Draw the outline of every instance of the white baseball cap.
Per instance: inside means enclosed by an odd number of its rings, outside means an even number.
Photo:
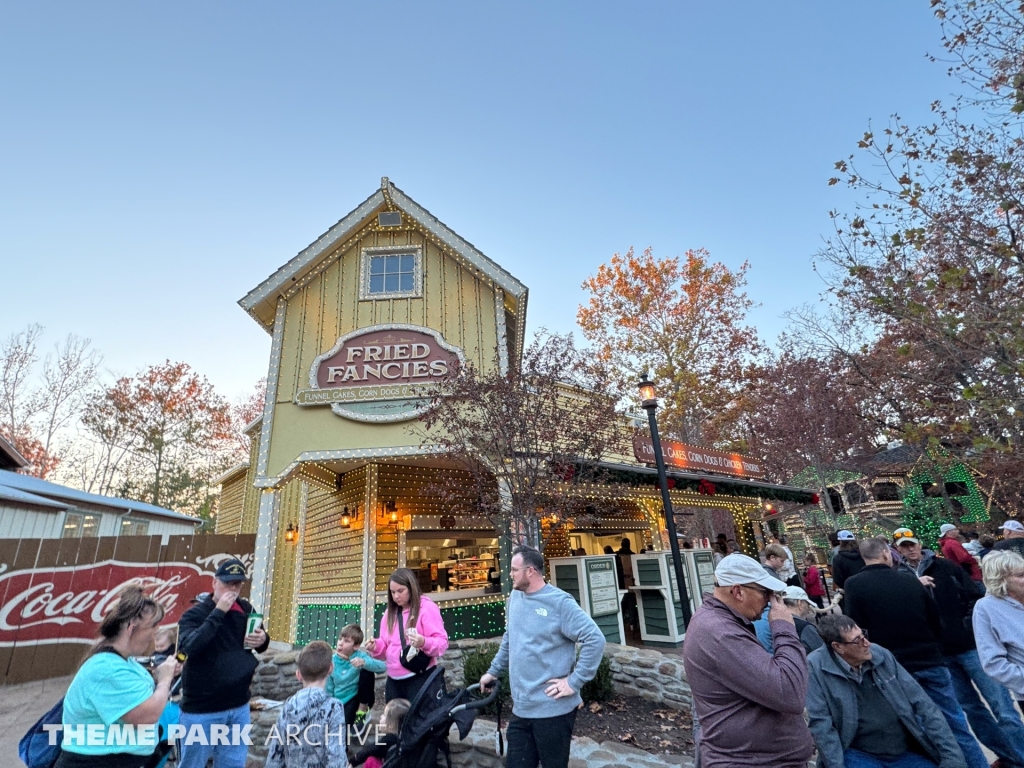
[[[957,526],[947,523],[940,526],[939,533],[939,538],[946,537],[949,533],[957,531]]]
[[[1016,520],[1007,520],[1004,524],[1000,526],[1000,530],[1020,532],[1024,532],[1024,524]]]
[[[894,542],[898,546],[905,542],[921,544],[920,539],[915,536],[913,529],[902,527],[895,530],[893,534]]]
[[[718,585],[723,586],[742,585],[754,583],[773,592],[781,592],[786,589],[786,584],[782,581],[769,575],[762,564],[748,556],[737,552],[723,558],[715,569],[715,578]]]
[[[787,586],[784,591],[783,594],[784,599],[794,601],[803,601],[808,603],[812,602],[804,589],[797,586]]]
[[[840,541],[855,541],[856,539],[855,535],[851,531],[847,530],[839,530],[837,533],[837,539]]]

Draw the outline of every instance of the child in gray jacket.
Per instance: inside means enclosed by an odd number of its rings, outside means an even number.
[[[341,702],[326,693],[325,684],[333,670],[332,649],[324,641],[313,641],[302,650],[298,658],[297,679],[303,683],[303,688],[285,702],[277,723],[268,737],[269,750],[266,768],[347,768],[344,707]]]

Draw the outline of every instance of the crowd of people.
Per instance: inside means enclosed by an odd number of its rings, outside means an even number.
[[[691,691],[698,764],[708,768],[749,766],[804,767],[816,750],[822,768],[989,768],[982,745],[996,755],[998,768],[1024,768],[1024,724],[1019,707],[1024,699],[1024,525],[1011,519],[998,543],[963,536],[954,525],[941,526],[936,550],[927,549],[915,531],[901,527],[890,536],[859,539],[850,531],[839,531],[831,568],[835,596],[826,603],[827,579],[811,555],[801,573],[783,536],[764,548],[761,562],[736,551],[722,556],[715,567],[715,588],[693,615],[682,650]],[[163,643],[158,634],[164,610],[138,587],[127,587],[102,622],[100,639],[88,653],[69,688],[64,705],[64,726],[158,723],[166,707],[174,677],[182,675],[181,727],[205,731],[208,737],[181,743],[181,768],[243,768],[248,744],[208,736],[248,727],[250,688],[257,663],[271,639],[239,592],[249,576],[240,560],[220,564],[209,593],[200,595],[179,621],[175,654],[149,672],[133,660]],[[421,590],[413,572],[400,567],[390,576],[386,608],[374,634],[350,623],[333,643],[313,640],[298,655],[296,677],[303,687],[280,708],[279,732],[305,732],[312,724],[336,739],[277,740],[270,747],[268,766],[346,766],[351,759],[344,737],[370,726],[376,674],[386,673],[385,704],[377,733],[352,762],[378,768],[397,739],[411,704],[450,642],[439,608]],[[508,767],[566,766],[583,684],[595,676],[606,644],[600,629],[572,596],[546,582],[544,557],[534,548],[518,547],[511,560],[512,593],[506,607],[506,634],[480,686],[487,689],[508,673],[514,706],[507,731]],[[153,763],[153,748],[144,744],[84,746],[67,738],[57,768],[142,768]]]
[[[159,756],[152,743],[84,745],[66,737],[70,726],[157,725],[165,711],[174,678],[181,674],[180,724],[190,736],[198,729],[204,737],[180,740],[179,768],[245,768],[249,744],[232,737],[250,725],[251,682],[261,654],[271,642],[249,603],[238,595],[249,576],[240,560],[222,562],[213,577],[212,592],[199,595],[177,624],[177,650],[151,672],[135,661],[167,643],[157,637],[164,610],[139,587],[127,587],[103,621],[100,639],[87,655],[70,686],[63,709],[64,738],[57,764],[61,768],[146,768],[157,764]],[[315,639],[298,654],[296,677],[303,687],[282,705],[277,725],[278,738],[269,742],[267,765],[271,768],[343,768],[350,764],[379,768],[396,742],[411,704],[449,646],[449,638],[438,606],[421,592],[414,572],[400,567],[389,578],[387,605],[374,636],[367,638],[357,624],[345,625],[333,646]],[[512,592],[507,605],[507,630],[488,672],[478,681],[485,690],[507,673],[513,694],[513,713],[507,729],[507,765],[516,768],[566,766],[582,686],[595,676],[605,647],[605,638],[593,620],[569,594],[545,582],[545,560],[538,550],[524,546],[515,549],[511,561]],[[385,704],[373,738],[363,738],[370,725],[378,673],[386,673]],[[361,748],[350,752],[347,737],[351,732],[360,737]],[[316,738],[295,738],[313,729]]]
[[[826,768],[989,768],[982,745],[996,755],[998,768],[1024,768],[1024,724],[1020,709],[1024,691],[1024,525],[1012,519],[1002,526],[1004,538],[997,543],[966,536],[950,523],[939,528],[938,551],[925,548],[913,529],[899,528],[889,537],[858,539],[851,531],[838,531],[831,569],[836,596],[825,604],[825,580],[813,557],[805,560],[804,589],[787,582],[786,552],[777,542],[765,547],[761,562],[737,552],[723,557],[715,568],[715,589],[693,615],[684,644],[684,662],[692,693],[698,764],[707,768],[766,766],[803,768],[817,750],[817,764]]]

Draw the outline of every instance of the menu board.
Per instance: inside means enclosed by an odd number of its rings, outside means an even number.
[[[700,594],[702,595],[713,591],[715,584],[714,568],[715,568],[713,553],[707,551],[693,552],[693,559],[700,589]]]
[[[619,598],[616,571],[613,558],[598,560],[586,560],[588,588],[590,599],[590,614],[594,617],[618,613],[619,609]]]

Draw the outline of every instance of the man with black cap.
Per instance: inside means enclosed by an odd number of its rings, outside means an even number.
[[[201,595],[194,606],[184,613],[179,623],[179,651],[187,656],[183,671],[183,692],[180,721],[190,735],[182,744],[179,768],[204,768],[212,757],[217,768],[244,768],[248,748],[244,741],[233,743],[230,734],[236,725],[243,732],[250,723],[249,706],[251,680],[258,663],[256,654],[266,650],[271,639],[259,625],[247,635],[247,623],[254,608],[238,595],[242,585],[248,578],[244,565],[239,559],[231,558],[221,563],[213,577],[213,592]],[[227,739],[214,739],[213,726],[227,726]],[[190,738],[195,724],[202,728],[205,739]],[[217,728],[219,737],[224,728]]]

